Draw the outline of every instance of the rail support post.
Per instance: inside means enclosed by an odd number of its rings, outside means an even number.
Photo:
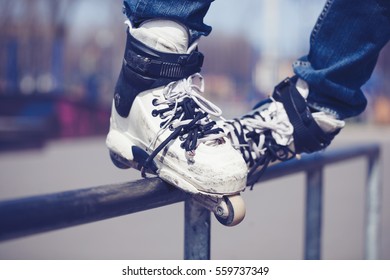
[[[323,172],[322,168],[310,169],[307,173],[306,194],[306,208],[305,243],[305,259],[312,260],[317,260],[321,258],[321,245],[322,211],[322,192],[323,186],[322,182]]]
[[[190,198],[185,200],[185,219],[184,254],[184,259],[189,260],[206,260],[210,259],[210,237],[211,225],[210,212],[199,204],[199,203]]]
[[[365,246],[365,259],[372,260],[379,258],[379,245],[381,217],[381,180],[380,167],[379,152],[372,154],[368,158],[367,180],[366,191],[366,205]]]

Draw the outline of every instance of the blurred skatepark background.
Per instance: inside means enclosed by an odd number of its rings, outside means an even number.
[[[120,69],[125,39],[124,17],[121,12],[121,1],[97,0],[0,0],[0,142],[0,200],[15,198],[129,181],[141,178],[136,170],[117,170],[111,163],[104,142],[108,126],[113,89]],[[238,4],[233,0],[218,0],[213,3],[205,22],[213,27],[212,33],[200,42],[200,49],[205,55],[205,63],[202,71],[206,84],[206,97],[220,106],[226,117],[238,116],[248,111],[255,103],[271,93],[274,85],[291,74],[291,63],[308,51],[310,31],[325,2],[321,0],[246,0]],[[181,259],[183,255],[183,203],[99,222],[0,243],[0,259]],[[212,220],[212,259],[302,259],[304,222],[304,177],[302,173],[256,185],[253,191],[244,192],[248,215],[243,223],[233,228],[224,227]],[[325,171],[322,259],[363,259],[365,174],[366,166],[365,160],[355,160],[329,166]],[[383,50],[374,73],[364,88],[370,104],[364,114],[350,121],[331,147],[349,147],[359,143],[380,143],[382,150],[381,159],[383,192],[380,243],[380,259],[390,259],[390,179],[387,171],[390,166],[390,45]]]

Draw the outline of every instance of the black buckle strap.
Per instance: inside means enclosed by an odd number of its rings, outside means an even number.
[[[189,54],[176,54],[160,52],[149,47],[136,39],[129,33],[128,33],[126,49],[124,62],[127,67],[140,74],[152,78],[166,78],[174,80],[185,78],[200,71],[203,64],[204,57],[202,53],[196,50]]]
[[[314,119],[304,99],[300,94],[295,87],[296,77],[285,80],[275,87],[273,98],[278,101],[282,102],[287,113],[289,120],[294,127],[294,131],[293,135],[294,139],[295,152],[300,153],[304,152],[309,153],[321,150],[328,146],[334,137],[334,134],[327,134],[323,132]]]

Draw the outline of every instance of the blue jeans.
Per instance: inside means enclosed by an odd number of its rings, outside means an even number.
[[[315,25],[310,38],[310,50],[308,55],[300,59],[293,65],[295,73],[310,84],[310,92],[307,103],[316,109],[328,111],[341,119],[358,115],[365,110],[367,102],[361,88],[371,76],[377,61],[380,51],[390,38],[390,1],[382,0],[327,0],[326,4]]]
[[[191,36],[190,41],[192,42],[202,36],[207,36],[211,31],[211,27],[203,23],[203,20],[211,4],[215,0],[124,0],[124,13],[131,21],[135,27],[145,20],[156,18],[165,18],[174,20],[180,22],[189,28]]]
[[[292,65],[296,75],[307,81],[310,86],[310,93],[308,99],[308,105],[315,109],[329,112],[342,119],[358,115],[365,110],[367,101],[361,89],[370,77],[376,64],[380,51],[390,38],[390,0],[327,0],[325,6],[314,27],[310,39],[310,49],[309,54],[301,58]],[[129,0],[124,0],[126,14],[132,22],[136,25],[145,20],[153,18],[168,18],[179,21],[189,28],[193,39],[202,35],[207,36],[211,31],[211,27],[204,24],[203,20],[213,0]]]

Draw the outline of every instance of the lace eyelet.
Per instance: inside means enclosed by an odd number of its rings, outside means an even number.
[[[151,114],[152,114],[153,117],[157,117],[158,115],[158,111],[157,110],[153,110]]]
[[[158,106],[158,102],[157,104],[158,100],[157,98],[156,98],[152,100],[152,105],[154,106]]]

